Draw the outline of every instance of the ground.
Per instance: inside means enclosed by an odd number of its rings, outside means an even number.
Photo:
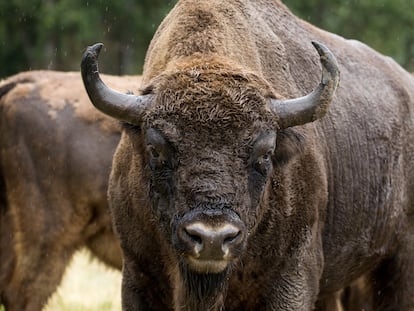
[[[52,297],[44,311],[121,311],[121,276],[120,272],[108,268],[96,260],[92,259],[90,254],[86,251],[82,250],[75,255],[71,264],[67,269],[61,285]]]

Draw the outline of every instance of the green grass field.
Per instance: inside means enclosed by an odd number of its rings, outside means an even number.
[[[91,257],[87,251],[80,251],[75,255],[71,264],[66,271],[62,284],[51,298],[47,306],[43,311],[121,311],[121,276],[120,272],[108,268]]]

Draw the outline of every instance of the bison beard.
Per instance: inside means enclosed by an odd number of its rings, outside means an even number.
[[[175,274],[176,278],[176,298],[175,302],[178,310],[221,310],[224,306],[224,298],[226,295],[228,280],[235,262],[228,262],[227,266],[223,271],[214,273],[210,271],[198,271],[190,265],[186,257],[191,256],[191,252],[185,242],[179,238],[177,232],[188,220],[195,219],[201,222],[207,218],[212,219],[219,223],[225,219],[237,226],[240,221],[238,217],[232,210],[228,208],[228,204],[222,202],[214,205],[208,205],[201,203],[197,204],[190,212],[183,215],[175,215],[173,222],[173,244],[178,256],[178,273]],[[244,247],[241,243],[240,245],[231,247],[233,255],[238,255]]]
[[[230,268],[227,268],[223,273],[211,273],[203,274],[194,272],[189,269],[186,263],[180,260],[179,269],[184,285],[182,289],[184,291],[178,294],[183,298],[177,300],[179,301],[183,301],[182,305],[177,306],[181,310],[196,310],[201,311],[216,310],[220,310],[223,303],[223,299],[225,295],[226,287],[225,289],[226,280],[230,272]]]

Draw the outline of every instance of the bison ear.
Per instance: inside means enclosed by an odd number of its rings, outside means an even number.
[[[282,166],[286,164],[293,158],[297,155],[301,154],[303,152],[304,148],[305,137],[291,128],[286,128],[288,129],[283,129],[278,132],[276,142],[276,148],[275,153],[273,158],[275,163],[275,165]]]

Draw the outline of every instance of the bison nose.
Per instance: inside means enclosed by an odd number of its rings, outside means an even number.
[[[213,227],[200,222],[194,222],[196,223],[191,223],[184,226],[179,231],[179,237],[192,251],[194,257],[200,260],[219,260],[228,259],[231,248],[242,242],[242,232],[236,225],[229,223],[222,224],[222,225]]]

